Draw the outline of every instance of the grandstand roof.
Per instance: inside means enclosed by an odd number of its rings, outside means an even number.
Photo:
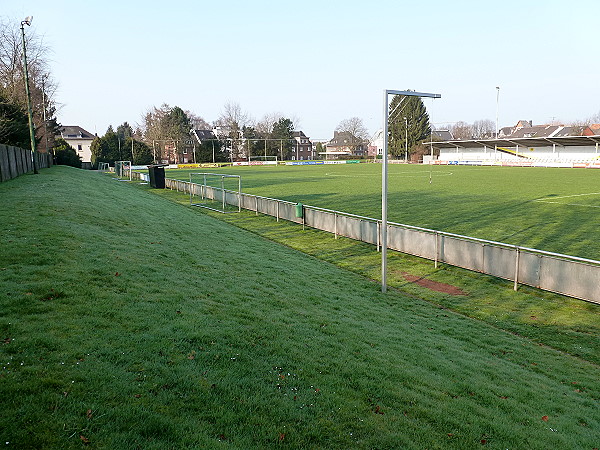
[[[425,142],[424,144],[438,148],[475,148],[484,146],[491,147],[513,147],[517,146],[524,147],[539,147],[555,145],[563,147],[568,146],[587,146],[600,144],[600,135],[592,136],[572,136],[517,138],[480,139],[464,140],[453,140],[434,142]]]

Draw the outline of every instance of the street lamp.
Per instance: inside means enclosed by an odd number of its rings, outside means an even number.
[[[387,232],[387,207],[388,185],[388,141],[389,119],[389,95],[397,95],[423,97],[436,98],[441,98],[441,94],[422,93],[410,91],[384,90],[384,108],[383,112],[384,126],[384,137],[382,161],[382,223],[381,227],[382,273],[382,291],[384,294],[387,290],[387,249],[388,245]]]
[[[499,95],[500,87],[498,86],[496,86],[497,94],[497,99],[496,118],[496,140],[498,137],[499,132],[498,121],[499,101]]]
[[[27,63],[26,48],[24,25],[30,26],[33,18],[33,16],[28,16],[22,21],[20,27],[22,36],[24,76],[26,92],[28,112],[28,116],[30,133],[31,146],[33,161],[34,174],[38,174],[36,159],[36,151],[35,134],[31,101]]]
[[[45,150],[47,155],[49,153],[48,148],[48,139],[47,132],[48,134],[47,126],[46,103],[47,98],[46,100],[45,84],[48,78],[48,74],[46,74],[42,76],[42,100],[43,112],[44,130]]]

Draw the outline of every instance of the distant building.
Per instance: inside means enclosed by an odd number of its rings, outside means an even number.
[[[499,130],[498,138],[545,138],[571,136],[578,136],[582,135],[583,128],[579,126],[549,125],[537,125],[533,126],[531,121],[519,121],[515,127],[505,127]]]
[[[197,143],[202,144],[204,140],[205,141],[209,141],[216,140],[217,138],[213,130],[197,130],[193,129],[195,130],[191,130],[191,134],[194,139],[195,139]]]
[[[363,140],[352,135],[352,133],[345,131],[339,132],[334,130],[334,137],[327,143],[325,155],[327,159],[338,159],[342,156],[354,156],[361,157],[366,155],[368,146]]]
[[[309,137],[306,136],[303,131],[294,131],[292,135],[295,141],[294,146],[292,150],[292,160],[310,160],[314,159],[313,147]]]
[[[384,138],[384,131],[381,129],[376,132],[371,139],[367,148],[367,156],[370,158],[375,158],[383,156]]]
[[[64,139],[68,144],[74,148],[78,156],[80,156],[82,161],[82,168],[91,169],[91,144],[96,136],[89,132],[78,126],[62,126],[59,130],[60,134],[55,137]]]
[[[582,135],[587,136],[595,136],[600,135],[600,124],[592,124],[590,125],[585,127],[582,132]]]
[[[439,129],[440,130],[432,130],[432,136],[433,140],[438,140],[445,141],[452,140],[455,138],[454,137],[451,132],[452,131]]]

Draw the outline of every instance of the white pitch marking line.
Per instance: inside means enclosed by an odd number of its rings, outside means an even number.
[[[402,175],[408,173],[414,174],[415,172],[405,172],[390,174],[387,175],[390,177],[416,178],[419,177],[429,177],[429,171],[425,172],[416,172],[417,173],[421,173],[424,175]],[[362,174],[352,175],[342,174],[326,173],[325,176],[336,177],[349,177],[347,178],[365,177],[372,178],[372,175]],[[451,176],[455,174],[452,172],[441,172],[435,173],[434,171],[433,176]]]
[[[600,193],[584,193],[582,194],[576,194],[564,196],[556,197],[551,197],[552,199],[551,201],[549,197],[535,200],[536,202],[540,202],[552,204],[558,204],[566,206],[575,206],[593,208],[600,208],[600,206],[596,205],[577,204],[571,203],[565,203],[554,201],[553,200],[568,198],[586,196],[596,195],[600,195]]]
[[[596,195],[600,195],[600,191],[599,193],[590,193],[576,194],[564,196],[556,197],[547,197],[548,199],[551,198],[554,200],[558,199],[575,197],[584,196]],[[540,199],[537,201],[545,201],[545,199]]]

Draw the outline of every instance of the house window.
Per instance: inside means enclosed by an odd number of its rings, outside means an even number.
[[[82,151],[82,145],[80,144],[77,145],[77,150],[80,151]]]

